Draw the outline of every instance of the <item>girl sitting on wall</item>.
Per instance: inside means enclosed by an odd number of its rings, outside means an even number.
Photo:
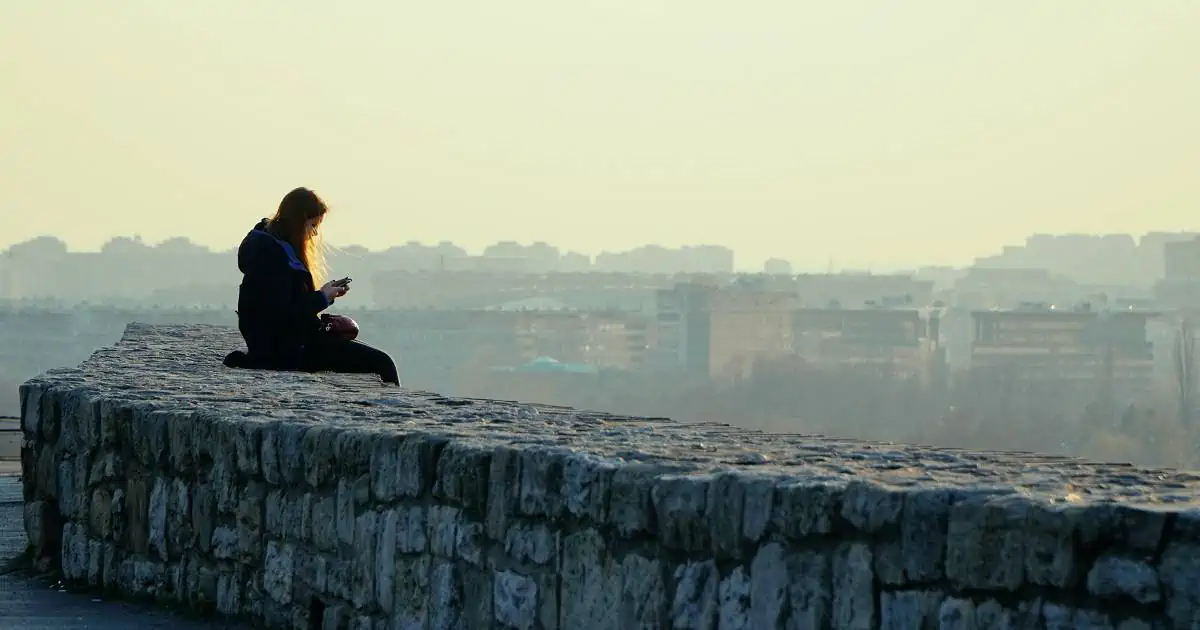
[[[348,317],[319,314],[349,291],[350,278],[325,282],[319,289],[315,288],[324,270],[319,228],[329,208],[312,190],[298,187],[283,198],[274,217],[262,220],[246,236],[238,248],[238,266],[244,275],[240,288],[237,312],[240,330],[247,347],[247,352],[235,351],[226,356],[224,363],[230,367],[318,372],[377,373],[384,382],[400,385],[396,366],[388,353],[354,340],[358,327]]]

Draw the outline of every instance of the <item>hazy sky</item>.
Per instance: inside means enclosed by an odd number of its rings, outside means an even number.
[[[1174,230],[1200,228],[1200,0],[815,1],[779,0],[514,0],[506,2],[135,1],[11,0],[0,6],[0,247],[46,233],[59,234],[75,249],[95,249],[113,235],[141,234],[149,242],[183,234],[209,246],[230,247],[294,185],[311,186],[332,203],[327,234],[333,242],[381,248],[396,242],[452,240],[475,251],[499,239],[542,240],[588,253],[643,244],[721,243],[736,249],[742,267],[779,255],[800,265],[887,266],[917,262],[964,263],[1034,232]]]

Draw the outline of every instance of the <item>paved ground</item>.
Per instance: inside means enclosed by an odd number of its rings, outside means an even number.
[[[7,630],[42,630],[81,629],[110,630],[168,628],[179,630],[212,630],[235,627],[226,624],[195,621],[145,606],[100,600],[89,596],[61,592],[45,581],[24,573],[18,572],[0,576],[0,628]],[[2,473],[4,469],[13,470],[10,462],[0,462],[0,568],[23,551],[26,543],[23,527],[21,485],[16,475]]]

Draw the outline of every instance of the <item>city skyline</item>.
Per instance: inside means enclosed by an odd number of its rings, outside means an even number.
[[[796,273],[817,272],[910,272],[924,268],[943,268],[966,269],[984,260],[1005,255],[1007,249],[1029,247],[1032,241],[1043,238],[1059,239],[1077,237],[1089,239],[1119,238],[1126,237],[1136,246],[1140,247],[1143,238],[1168,235],[1175,236],[1200,236],[1200,232],[1181,230],[1151,230],[1140,234],[1122,233],[1071,233],[1059,234],[1035,233],[1027,235],[1018,242],[1004,244],[992,251],[978,253],[963,264],[934,264],[924,261],[913,261],[907,264],[871,266],[839,265],[837,259],[832,257],[824,263],[806,267],[782,256],[770,256],[747,263],[742,253],[721,243],[688,243],[674,247],[651,243],[646,243],[623,249],[605,249],[581,252],[564,248],[552,242],[497,240],[476,249],[471,249],[450,238],[429,242],[405,241],[374,248],[356,243],[326,243],[328,256],[353,255],[350,250],[364,249],[369,254],[381,254],[388,251],[415,245],[424,248],[447,246],[462,250],[467,256],[483,257],[489,249],[513,244],[522,248],[545,246],[556,249],[560,256],[585,256],[592,265],[603,255],[619,255],[657,247],[670,251],[676,251],[692,248],[725,248],[733,254],[734,271],[740,273],[762,272],[764,263],[781,260],[792,266]],[[145,240],[140,234],[119,234],[105,240],[99,247],[88,249],[74,247],[60,236],[53,234],[42,234],[26,240],[5,244],[0,241],[0,255],[15,246],[20,246],[38,239],[51,238],[65,245],[68,253],[100,253],[105,245],[121,241],[133,243],[152,249],[169,244],[185,243],[217,254],[236,251],[240,238],[218,248],[198,242],[186,235],[169,236],[158,241]]]
[[[378,248],[389,242],[435,241],[449,233],[473,252],[494,240],[545,241],[576,252],[716,241],[733,248],[746,268],[776,256],[802,267],[895,268],[918,262],[960,265],[1033,232],[1143,232],[1157,228],[1196,229],[1200,194],[1193,182],[1200,155],[1200,78],[1188,60],[1200,57],[1199,4],[1185,0],[1144,3],[1007,3],[995,6],[939,0],[908,8],[877,3],[765,4],[750,12],[717,2],[559,3],[531,0],[499,6],[403,6],[369,0],[341,9],[311,2],[177,6],[132,0],[117,9],[48,0],[0,6],[0,79],[7,107],[0,129],[9,150],[0,155],[0,235],[16,243],[46,232],[60,233],[74,249],[93,249],[115,234],[141,234],[151,243],[180,234],[214,248],[234,242],[292,186],[311,186],[330,201],[329,241]]]

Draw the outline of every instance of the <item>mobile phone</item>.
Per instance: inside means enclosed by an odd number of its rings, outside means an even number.
[[[341,279],[334,282],[335,285],[344,287],[349,285],[352,281],[352,278],[348,277]]]

